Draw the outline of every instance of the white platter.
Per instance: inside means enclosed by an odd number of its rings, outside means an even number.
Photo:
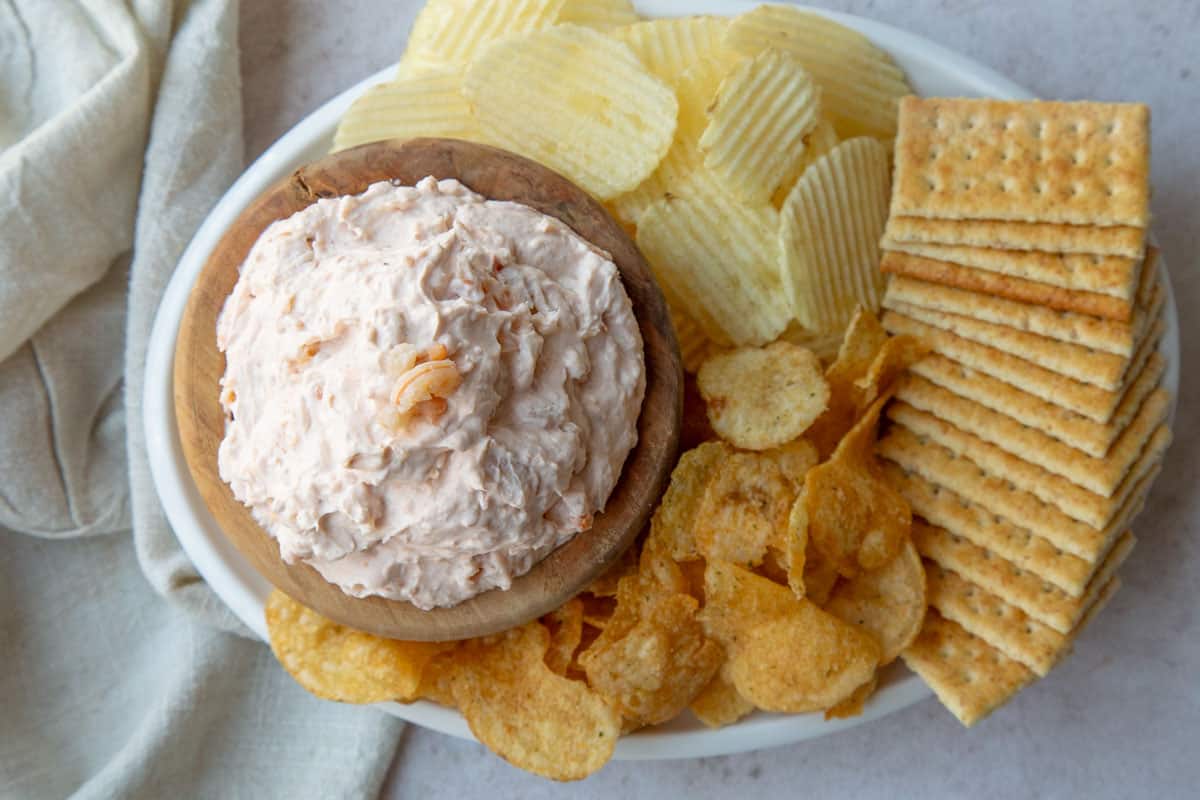
[[[154,482],[169,520],[187,554],[209,584],[251,630],[266,639],[263,605],[270,588],[225,538],[192,484],[178,438],[172,400],[172,370],[176,335],[190,288],[217,241],[243,208],[269,186],[300,165],[328,153],[338,118],[367,87],[391,77],[391,66],[356,85],[319,108],[269,148],[227,192],[195,234],[165,292],[149,341],[144,403],[144,420]],[[739,752],[786,744],[844,730],[904,708],[931,694],[924,684],[897,662],[881,676],[881,686],[859,717],[827,722],[818,714],[788,716],[758,713],[721,730],[708,730],[688,714],[670,723],[621,738],[614,756],[619,759],[688,758]],[[859,17],[818,11],[860,31],[893,56],[920,95],[981,96],[1018,99],[1031,98],[1033,94],[986,67],[910,33]],[[407,705],[388,703],[378,706],[383,711],[449,735],[472,738],[459,713],[424,701]],[[644,0],[635,4],[648,17],[702,13],[733,15],[759,4],[742,0]],[[1165,311],[1166,331],[1161,349],[1169,361],[1165,383],[1177,396],[1179,363],[1178,324],[1173,295],[1164,262],[1161,275],[1168,291]]]

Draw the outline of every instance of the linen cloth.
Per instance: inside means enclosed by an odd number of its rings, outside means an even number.
[[[0,0],[0,653],[0,797],[352,797],[376,795],[400,735],[401,724],[378,712],[318,701],[286,677],[264,645],[252,639],[194,571],[167,525],[152,487],[142,430],[141,400],[145,346],[158,301],[182,250],[207,211],[243,167],[235,0]]]

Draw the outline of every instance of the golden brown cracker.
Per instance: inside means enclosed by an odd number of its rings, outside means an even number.
[[[1073,312],[1058,311],[1042,306],[1019,302],[1000,297],[927,282],[901,275],[895,275],[890,278],[883,305],[897,301],[912,306],[966,317],[1066,343],[1074,344],[1126,358],[1130,357],[1151,319],[1157,316],[1165,294],[1160,290],[1151,294],[1148,304],[1135,307],[1131,321],[1127,323]]]
[[[1166,360],[1146,342],[1135,356],[1130,371],[1137,376],[1126,390],[1108,423],[1101,424],[1069,411],[985,374],[971,369],[940,355],[931,355],[911,367],[910,371],[946,390],[1048,435],[1095,458],[1103,458],[1148,396],[1159,384],[1165,371]]]
[[[891,214],[947,219],[982,219],[1086,225],[1147,227],[1149,218],[1149,108],[1143,104],[907,97],[900,104],[895,153],[895,184],[891,205]]]
[[[894,297],[885,297],[884,307],[917,321],[1022,359],[1044,369],[1105,390],[1115,391],[1122,386],[1129,360],[1123,356],[1098,350],[966,316],[949,313],[903,302]]]
[[[1059,508],[1018,487],[1012,482],[986,472],[973,462],[899,425],[894,425],[877,445],[880,455],[921,476],[936,486],[945,487],[959,496],[1045,539],[1058,548],[1095,564],[1126,524],[1122,514],[1146,476],[1156,469],[1170,439],[1170,432],[1163,426],[1157,431],[1111,500],[1112,510],[1108,526],[1101,528],[1073,519]]]
[[[1044,252],[1032,250],[1007,250],[983,247],[898,241],[885,236],[881,244],[884,249],[899,251],[911,255],[1006,275],[1016,278],[1066,289],[1104,294],[1126,300],[1132,299],[1141,270],[1139,261],[1133,258],[1090,254]]]
[[[907,334],[923,339],[934,351],[976,371],[985,373],[1023,391],[1103,425],[1109,422],[1124,395],[1125,385],[1115,391],[1080,382],[999,350],[939,329],[893,311],[888,311],[880,321],[892,335]],[[1162,335],[1163,325],[1161,318],[1151,328],[1146,338],[1155,341]]]
[[[939,564],[1009,603],[1050,628],[1064,634],[1074,629],[1099,592],[1129,555],[1138,541],[1128,529],[1118,538],[1079,596],[1072,596],[1037,574],[1010,562],[993,552],[947,530],[917,517],[914,521],[912,535],[914,544],[923,557]]]
[[[1103,227],[1046,223],[1035,223],[992,220],[948,220],[892,215],[885,230],[885,237],[898,241],[991,248],[1001,250],[1021,250],[1056,253],[1073,253],[1117,256],[1140,260],[1145,248],[1145,228],[1122,226]]]
[[[930,610],[918,639],[901,655],[907,665],[927,683],[945,707],[953,713],[968,728],[1009,700],[1016,693],[1036,679],[1036,675],[1021,663],[1009,658],[957,624]]]
[[[881,270],[886,273],[906,276],[920,280],[1062,311],[1074,312],[1124,322],[1131,320],[1133,309],[1132,298],[1121,298],[1094,292],[1067,289],[995,272],[927,258],[891,250],[883,253],[881,260]]]
[[[910,374],[901,381],[896,398],[916,408],[929,413],[1010,453],[1065,478],[1093,493],[1106,497],[1112,494],[1141,451],[1152,431],[1167,418],[1171,398],[1165,390],[1153,391],[1102,458],[1093,457],[1039,430],[973,401],[959,396],[915,374]]]

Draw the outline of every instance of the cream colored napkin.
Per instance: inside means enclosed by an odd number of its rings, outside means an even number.
[[[193,570],[165,522],[152,488],[142,432],[141,399],[146,340],[161,293],[196,226],[243,166],[235,0],[12,0],[0,3],[0,649],[0,797],[354,797],[377,793],[398,738],[400,724],[375,711],[321,702],[304,693],[280,670],[265,645],[224,631],[242,628]]]

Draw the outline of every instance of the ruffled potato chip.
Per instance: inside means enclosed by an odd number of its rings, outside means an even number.
[[[723,561],[752,566],[760,564],[771,541],[781,541],[795,492],[793,484],[786,478],[775,460],[767,455],[752,453],[732,453],[716,464],[699,506],[694,526],[694,536],[698,550],[705,559]]]
[[[805,138],[805,149],[802,158],[782,180],[771,201],[776,208],[782,208],[789,193],[808,168],[820,158],[832,150],[840,141],[832,124],[827,118],[821,118]],[[833,349],[836,354],[836,345]]]
[[[659,541],[674,560],[683,561],[699,558],[699,553],[696,544],[693,529],[697,511],[715,466],[732,450],[723,442],[707,442],[682,454],[672,473],[666,492],[652,517],[650,538]]]
[[[342,118],[335,133],[333,152],[370,142],[396,138],[401,139],[426,136],[482,141],[483,135],[462,92],[463,72],[457,69],[431,68],[418,74],[371,87],[351,105]]]
[[[744,348],[710,358],[702,366],[697,377],[699,389],[705,400],[711,424],[721,437],[738,447],[753,450],[763,450],[783,445],[803,434],[825,409],[829,399],[829,388],[818,359],[810,350],[785,342],[776,342],[763,348]]]
[[[806,599],[798,599],[781,586],[790,604],[787,612],[758,622],[742,634],[730,658],[730,676],[739,693],[759,708],[769,711],[797,713],[827,709],[847,699],[861,686],[873,678],[879,660],[880,646],[871,635],[833,616]]]
[[[820,90],[806,70],[789,55],[773,49],[768,49],[735,65],[722,82],[708,109],[708,124],[698,143],[706,165],[738,198],[751,202],[766,203],[790,173],[803,161],[807,136],[818,124],[820,109]]]
[[[572,23],[607,31],[639,22],[640,18],[629,0],[564,0],[557,22],[562,23]]]
[[[648,70],[670,85],[677,86],[686,71],[702,60],[711,60],[720,65],[722,73],[739,60],[742,55],[725,47],[724,39],[729,23],[728,19],[712,16],[690,16],[641,21],[612,32],[613,36],[629,45]],[[706,102],[714,96],[719,85],[719,79],[712,82]]]
[[[301,686],[318,697],[348,703],[364,704],[392,700],[411,701],[417,697],[424,669],[435,656],[454,647],[454,643],[400,641],[382,638],[336,624],[295,601],[279,590],[273,590],[267,601],[265,612],[271,648],[282,666]]]
[[[920,557],[911,541],[906,541],[897,556],[880,568],[840,582],[834,590],[824,609],[845,621],[859,626],[874,635],[882,646],[881,665],[889,664],[915,639],[921,628],[926,609],[926,576]]]
[[[458,652],[452,690],[457,707],[461,710],[473,734],[491,750],[517,767],[554,780],[579,780],[596,771],[610,759],[621,729],[620,715],[609,702],[583,682],[558,675],[544,662],[551,635],[536,621],[496,636],[468,642]]]
[[[659,598],[646,609],[643,617],[621,637],[607,641],[604,635],[579,657],[590,685],[611,702],[621,715],[628,729],[667,721],[682,711],[709,682],[723,660],[723,651],[717,643],[708,639],[696,618],[697,601],[690,596],[678,594]]]
[[[679,106],[673,91],[644,68],[628,46],[592,29],[574,25],[561,25],[551,28],[508,36],[493,43],[468,67],[463,89],[488,140],[557,170],[603,201],[636,187],[653,173],[672,143]]]
[[[734,723],[754,710],[754,705],[740,695],[730,679],[725,674],[726,670],[723,666],[691,703],[690,708],[697,718],[707,727],[718,728]]]
[[[805,484],[806,509],[811,539],[842,576],[853,577],[863,570],[879,569],[893,559],[908,538],[911,528],[911,510],[907,503],[884,477],[873,451],[879,414],[890,395],[884,394],[842,440],[831,459],[808,472]]]
[[[491,42],[512,34],[554,26],[565,0],[429,0],[418,15],[410,33],[403,63],[423,65],[435,64],[465,66],[481,53]]]

